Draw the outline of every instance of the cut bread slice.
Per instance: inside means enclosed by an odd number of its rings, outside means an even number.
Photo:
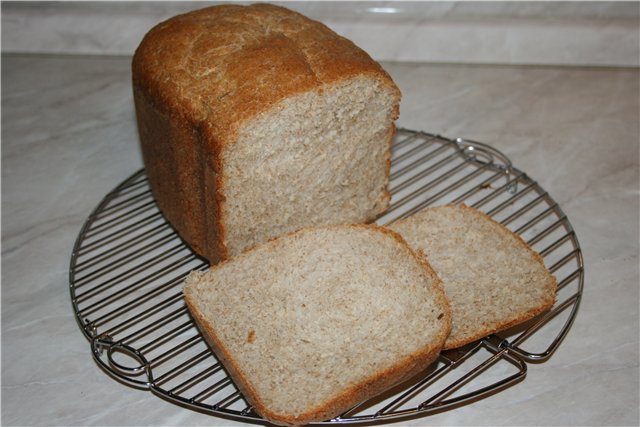
[[[273,239],[229,260],[216,265],[206,272],[194,272],[187,278],[184,292],[186,304],[203,334],[245,397],[262,417],[275,424],[296,425],[333,418],[355,405],[416,374],[435,360],[451,328],[450,312],[441,282],[422,256],[414,252],[395,232],[373,225],[348,225],[308,228]]]
[[[423,252],[429,263],[443,281],[446,295],[451,305],[453,328],[443,348],[447,349],[456,348],[528,320],[550,308],[555,302],[556,279],[546,268],[541,257],[518,236],[480,211],[463,205],[449,205],[425,209],[409,217],[392,224],[390,228],[400,233],[415,250]]]

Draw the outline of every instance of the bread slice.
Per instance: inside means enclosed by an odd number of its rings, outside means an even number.
[[[193,250],[214,263],[281,234],[307,226],[369,222],[386,209],[390,198],[387,188],[390,164],[390,147],[399,111],[400,91],[382,67],[351,42],[321,24],[285,8],[266,4],[246,5],[224,5],[209,7],[171,18],[150,30],[137,49],[132,64],[133,91],[143,158],[153,195],[164,215]]]
[[[213,267],[207,272],[194,272],[187,278],[184,292],[186,304],[203,334],[246,398],[265,419],[277,424],[296,425],[325,420],[336,416],[358,403],[415,374],[429,365],[438,355],[451,327],[450,311],[440,281],[422,257],[412,251],[396,233],[374,225],[354,225],[304,229],[270,241]]]
[[[400,233],[413,248],[424,253],[429,263],[442,280],[451,307],[453,325],[451,333],[444,345],[445,349],[456,348],[530,319],[551,307],[555,302],[556,279],[546,268],[541,257],[518,236],[480,211],[463,205],[449,205],[425,209],[409,217],[392,224],[390,228]]]

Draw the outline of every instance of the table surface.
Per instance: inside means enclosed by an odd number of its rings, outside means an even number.
[[[560,348],[547,362],[530,366],[525,380],[506,390],[466,406],[427,417],[396,423],[404,425],[638,425],[639,383],[639,216],[640,76],[637,69],[492,66],[475,66],[411,63],[383,64],[404,92],[398,126],[488,143],[506,154],[519,169],[538,181],[562,207],[577,232],[585,260],[584,294],[576,321]],[[73,316],[68,287],[69,260],[74,241],[86,217],[107,192],[142,166],[138,144],[130,85],[130,57],[36,56],[2,55],[2,425],[238,425],[242,423],[188,410],[163,400],[149,392],[124,386],[101,371],[91,358],[90,349]]]

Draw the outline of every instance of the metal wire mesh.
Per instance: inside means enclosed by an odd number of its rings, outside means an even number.
[[[390,181],[391,207],[375,221],[386,225],[428,206],[462,202],[485,212],[517,233],[539,252],[559,283],[556,303],[551,311],[527,323],[461,348],[442,353],[438,360],[419,375],[373,399],[358,405],[330,422],[349,422],[385,420],[411,416],[421,416],[462,405],[500,391],[525,378],[527,362],[540,362],[550,357],[567,333],[576,315],[582,292],[584,276],[582,256],[574,230],[558,205],[538,184],[513,166],[505,156],[485,144],[460,139],[454,140],[422,132],[400,129],[394,139]],[[126,180],[106,196],[89,217],[80,232],[71,256],[70,287],[73,307],[79,325],[90,342],[93,358],[106,372],[135,387],[144,388],[179,404],[222,416],[255,420],[260,418],[241,395],[214,354],[205,343],[186,310],[181,293],[183,280],[191,270],[208,268],[207,263],[193,253],[164,219],[153,199],[143,169]]]

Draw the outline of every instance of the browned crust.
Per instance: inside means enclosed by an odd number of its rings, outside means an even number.
[[[195,252],[206,257],[210,262],[214,263],[227,257],[226,248],[221,243],[224,230],[221,223],[217,219],[221,214],[223,197],[221,193],[222,166],[219,160],[220,145],[201,127],[190,122],[176,112],[164,112],[158,109],[138,88],[134,86],[134,97],[142,152],[152,193],[160,209],[168,220]],[[202,188],[204,191],[188,191],[194,188]]]
[[[372,397],[397,384],[412,377],[436,360],[451,329],[451,315],[442,282],[423,256],[411,249],[402,236],[393,230],[372,224],[333,225],[312,228],[321,229],[365,228],[379,232],[392,238],[423,267],[426,276],[430,279],[437,299],[443,309],[443,327],[435,341],[398,361],[393,365],[349,387],[331,399],[296,415],[276,413],[264,404],[259,395],[223,343],[198,309],[186,287],[184,292],[186,304],[206,340],[222,362],[235,383],[248,401],[263,418],[276,424],[285,425],[303,425],[315,421],[322,421],[337,416],[360,402]],[[264,245],[275,245],[281,239],[306,232],[309,228],[292,232],[268,241]],[[231,259],[211,267],[212,270],[219,269]],[[259,247],[255,247],[238,256],[246,256]]]
[[[143,158],[151,187],[161,209],[181,236],[195,251],[213,263],[226,258],[224,219],[224,170],[221,161],[225,149],[237,139],[238,129],[248,120],[268,110],[286,98],[310,91],[320,91],[326,87],[357,76],[371,76],[396,93],[395,120],[399,113],[400,92],[386,72],[363,51],[322,24],[282,7],[264,4],[250,6],[230,5],[212,6],[174,17],[157,25],[147,33],[135,53],[132,63],[132,78],[136,108],[144,104],[145,112],[137,112],[139,127],[148,129],[154,127],[169,129],[163,136],[156,132],[140,131]],[[196,147],[200,161],[194,164],[184,163],[160,165],[174,161],[172,154]],[[192,179],[172,181],[179,187],[172,188],[162,181],[171,180],[169,173],[178,176],[203,179],[199,184]],[[199,144],[189,144],[190,139],[172,129],[198,135]],[[188,197],[198,200],[201,207],[194,209]],[[383,198],[388,203],[390,196],[387,191]],[[391,125],[389,146],[394,132]],[[390,163],[385,174],[388,182]]]
[[[245,121],[269,109],[279,102],[294,95],[323,88],[356,76],[368,75],[378,80],[398,95],[393,118],[398,117],[400,92],[386,71],[365,52],[321,23],[282,7],[268,4],[255,4],[250,6],[228,5],[212,6],[176,16],[155,26],[145,36],[135,53],[132,63],[133,82],[159,109],[173,112],[177,111],[192,123],[207,123],[219,144],[226,145],[235,141],[238,128]]]

